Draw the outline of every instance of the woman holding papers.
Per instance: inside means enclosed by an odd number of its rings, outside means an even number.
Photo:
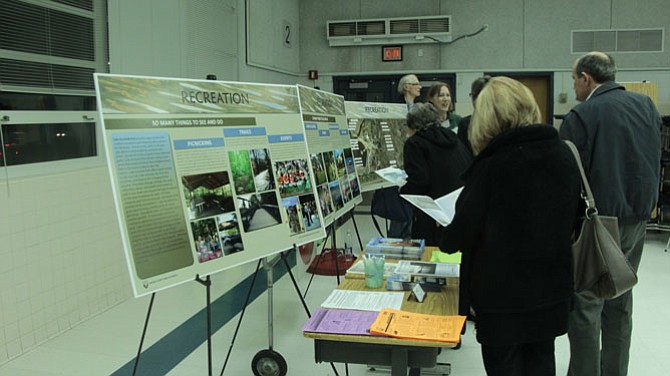
[[[486,85],[478,97],[468,136],[476,156],[472,165],[464,175],[465,186],[456,203],[456,213],[452,222],[444,229],[440,247],[445,252],[461,251],[470,257],[470,268],[462,273],[475,315],[476,335],[482,347],[483,360],[488,375],[555,375],[554,341],[556,337],[566,333],[573,286],[573,272],[571,250],[573,228],[580,197],[581,180],[577,165],[568,147],[560,139],[556,130],[550,125],[541,124],[541,115],[531,91],[518,81],[505,77],[494,77]]]
[[[404,194],[427,195],[434,199],[438,198],[462,186],[460,176],[471,163],[471,157],[464,145],[459,141],[457,135],[452,131],[440,126],[440,120],[437,110],[429,103],[421,103],[414,105],[407,115],[408,137],[404,145],[404,168],[407,175],[407,183],[400,188],[400,193]],[[437,246],[441,235],[441,228],[431,217],[419,210],[415,210],[412,228],[412,239],[425,239],[425,245]]]

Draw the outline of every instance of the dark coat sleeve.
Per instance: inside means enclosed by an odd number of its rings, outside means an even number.
[[[444,228],[439,246],[442,251],[450,253],[460,251],[464,253],[472,252],[473,249],[477,247],[477,243],[482,236],[482,228],[485,224],[485,219],[487,207],[487,183],[485,179],[484,172],[480,170],[479,172],[475,172],[467,182],[456,203],[456,213],[453,220],[448,226]]]
[[[410,138],[405,142],[403,150],[404,160],[404,169],[408,176],[407,179],[407,183],[401,188],[400,192],[404,194],[418,194],[427,195],[430,189],[431,181],[428,161],[426,157],[424,149],[419,146],[416,142]]]
[[[590,144],[588,134],[583,120],[576,111],[570,111],[565,117],[559,129],[560,138],[573,142],[579,152],[583,166],[588,175],[588,166],[590,166],[590,157],[591,153],[589,152]]]

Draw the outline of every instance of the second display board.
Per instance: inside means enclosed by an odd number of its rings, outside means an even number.
[[[346,101],[345,105],[349,130],[351,138],[351,148],[354,156],[354,160],[361,184],[361,190],[365,192],[375,190],[390,184],[374,172],[387,167],[394,167],[403,168],[403,148],[406,138],[406,126],[407,108],[405,104],[398,104]]]
[[[350,135],[347,123],[344,100],[342,96],[299,85],[298,90],[306,140],[310,158],[310,165],[314,176],[318,199],[324,218],[324,224],[329,225],[335,220],[354,208],[354,206],[362,202],[361,189],[350,141]]]

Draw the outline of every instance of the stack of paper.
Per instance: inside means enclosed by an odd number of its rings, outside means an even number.
[[[378,292],[374,291],[344,290],[337,289],[332,291],[326,300],[321,305],[322,308],[333,309],[346,309],[355,310],[374,311],[378,312],[385,308],[392,308],[399,309],[404,301],[404,294],[395,292]]]
[[[421,259],[425,245],[425,240],[421,239],[408,239],[394,238],[372,237],[365,247],[365,253],[369,255],[385,255],[386,257],[400,259],[410,259],[417,260]]]
[[[359,335],[370,335],[369,328],[378,316],[378,312],[370,311],[342,310],[328,310],[319,308],[314,312],[309,320],[303,327],[303,332],[325,333],[334,334]]]
[[[414,276],[431,277],[436,278],[459,277],[460,273],[460,264],[449,264],[432,262],[412,261],[408,261],[400,260],[395,270],[395,274],[408,274]]]
[[[370,333],[392,337],[410,339],[427,340],[434,341],[459,343],[461,331],[466,319],[466,316],[442,316],[421,314],[391,309],[385,309],[380,312],[375,321],[370,328]]]

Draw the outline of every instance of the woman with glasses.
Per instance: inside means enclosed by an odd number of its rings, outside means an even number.
[[[403,76],[399,81],[397,90],[402,97],[407,105],[408,111],[416,100],[421,94],[421,90],[422,86],[417,76],[413,74]]]

